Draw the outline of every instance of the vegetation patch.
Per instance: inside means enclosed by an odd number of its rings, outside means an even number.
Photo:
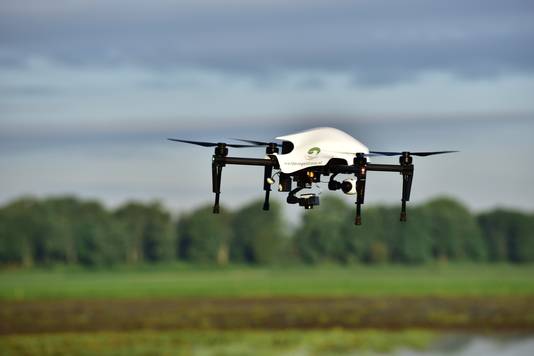
[[[437,338],[434,332],[419,330],[408,330],[397,332],[374,330],[353,330],[331,329],[333,330],[283,331],[189,331],[146,331],[124,332],[72,333],[4,336],[0,337],[0,351],[6,356],[29,355],[159,355],[261,355],[346,355],[368,351],[377,352],[387,352],[398,348],[425,349]]]
[[[162,265],[118,266],[111,270],[86,270],[79,268],[69,268],[5,271],[0,273],[0,300],[76,299],[129,299],[203,297],[230,297],[315,296],[323,297],[336,296],[534,296],[534,265],[499,265],[489,264],[467,265],[450,265],[432,264],[414,267],[406,266],[337,266],[305,267],[301,266],[261,268],[229,267],[225,268],[203,267],[180,264]]]
[[[176,329],[217,330],[268,329],[273,330],[300,329],[329,329],[333,328],[354,329],[392,329],[397,330],[413,328],[478,330],[534,331],[534,297],[498,297],[492,298],[470,297],[309,297],[272,297],[268,298],[203,298],[163,300],[158,299],[142,300],[84,300],[0,302],[0,334],[42,333],[76,331],[112,331],[149,329],[154,330],[172,330]]]
[[[399,223],[398,207],[382,206],[370,206],[365,209],[362,226],[354,227],[354,208],[338,198],[325,195],[320,208],[306,211],[300,224],[293,229],[288,229],[281,206],[274,201],[269,212],[262,211],[262,201],[252,202],[235,211],[221,209],[221,214],[214,215],[210,206],[200,208],[175,218],[161,204],[130,202],[114,210],[107,209],[97,201],[85,201],[72,197],[44,198],[20,198],[0,207],[0,266],[49,266],[54,264],[79,265],[91,267],[162,262],[177,260],[192,263],[210,263],[225,266],[234,263],[254,265],[279,265],[283,263],[321,264],[325,263],[344,264],[362,263],[371,264],[423,264],[433,261],[534,263],[534,215],[530,212],[507,210],[495,210],[475,215],[457,200],[441,197],[417,206],[410,207],[408,223]]]

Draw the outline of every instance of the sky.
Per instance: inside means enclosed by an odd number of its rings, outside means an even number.
[[[210,202],[210,150],[168,143],[166,137],[222,140],[234,137],[268,140],[275,136],[317,126],[333,126],[345,130],[373,149],[459,149],[459,155],[418,160],[412,201],[420,202],[439,194],[456,196],[476,211],[501,206],[534,210],[532,157],[534,132],[534,4],[530,1],[379,1],[266,0],[246,1],[164,1],[0,0],[0,204],[24,194],[43,196],[69,194],[99,199],[114,207],[129,199],[159,200],[179,212]],[[261,172],[245,167],[225,168],[222,201],[233,207],[261,196]],[[369,184],[368,202],[398,203],[400,191],[398,177],[375,176]],[[261,150],[243,150],[235,155],[264,156]]]

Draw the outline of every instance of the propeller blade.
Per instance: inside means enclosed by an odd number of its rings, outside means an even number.
[[[340,151],[334,151],[324,150],[321,152],[325,152],[337,154],[341,154],[354,155],[354,157],[357,153],[361,153],[362,152],[358,152]],[[378,154],[374,153],[362,153],[367,157],[372,157],[379,156]]]
[[[168,140],[178,142],[187,143],[201,146],[206,147],[213,147],[218,145],[216,143],[208,142],[196,141],[184,140],[180,139],[168,138]]]
[[[218,143],[200,141],[184,140],[180,139],[168,138],[168,140],[173,141],[192,144],[201,146],[206,147],[214,147],[218,145]],[[256,147],[255,145],[251,145],[233,144],[224,144],[228,147],[239,148],[252,147]]]
[[[370,151],[371,154],[386,156],[393,156],[402,155],[402,153],[401,152],[397,152],[379,151]]]
[[[430,151],[426,152],[408,152],[410,155],[415,156],[419,156],[423,157],[433,155],[450,153],[459,152],[457,151]],[[386,156],[399,156],[403,154],[403,152],[399,152],[381,151],[370,151],[371,154]]]
[[[235,140],[245,142],[252,144],[256,146],[267,146],[271,144],[271,142],[267,142],[262,141],[250,140],[244,139],[232,138]],[[278,147],[280,145],[277,143],[275,143]],[[273,143],[275,142],[272,142]]]
[[[226,146],[236,148],[241,148],[252,147],[256,147],[255,145],[251,145],[235,144],[226,144]]]
[[[446,151],[439,151],[421,152],[411,152],[410,154],[412,155],[424,157],[426,156],[442,154],[459,152],[460,151],[453,150],[450,150]]]

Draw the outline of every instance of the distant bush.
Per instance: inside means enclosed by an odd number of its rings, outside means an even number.
[[[274,202],[270,212],[261,211],[261,201],[255,201],[235,211],[222,210],[221,215],[213,215],[210,207],[204,207],[175,218],[159,203],[129,202],[114,210],[107,209],[97,202],[68,196],[43,199],[27,197],[14,200],[0,208],[0,265],[15,265],[29,267],[36,265],[65,264],[91,266],[161,262],[173,260],[222,265],[229,263],[252,264],[274,264],[294,260],[309,264],[326,263],[392,263],[415,264],[436,260],[445,261],[481,261],[523,263],[534,262],[534,215],[518,211],[498,209],[475,215],[459,202],[450,198],[438,198],[410,209],[410,221],[405,223],[398,222],[398,209],[386,206],[370,206],[364,210],[364,225],[356,227],[352,224],[354,208],[335,197],[327,196],[320,207],[305,213],[299,225],[290,234],[281,207]]]

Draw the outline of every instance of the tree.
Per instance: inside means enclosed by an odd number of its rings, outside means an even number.
[[[98,266],[119,263],[157,262],[177,256],[190,262],[226,264],[230,261],[253,264],[264,264],[278,262],[289,257],[288,251],[307,263],[350,263],[354,262],[377,263],[395,262],[404,263],[424,263],[434,259],[483,261],[488,258],[494,262],[508,261],[518,263],[534,262],[534,215],[512,210],[497,209],[474,217],[461,203],[449,198],[439,198],[410,209],[408,222],[402,225],[398,220],[398,207],[374,206],[364,208],[362,226],[353,226],[354,208],[337,197],[325,196],[319,208],[306,211],[292,238],[284,234],[287,228],[280,205],[274,202],[269,213],[261,210],[262,201],[252,202],[232,214],[223,209],[220,215],[213,215],[210,207],[204,207],[180,217],[175,226],[169,213],[158,203],[147,204],[132,202],[125,204],[112,213],[96,201],[85,201],[66,196],[43,199],[25,197],[15,200],[0,208],[0,265],[10,264],[28,267],[56,263],[81,264],[85,266]]]
[[[129,263],[135,263],[144,261],[153,262],[164,260],[174,257],[173,248],[174,241],[173,230],[173,226],[170,214],[164,210],[162,206],[158,203],[144,204],[136,202],[129,202],[117,209],[114,214],[115,218],[124,226],[125,232],[126,258]]]
[[[25,197],[13,201],[2,209],[2,222],[0,239],[2,248],[3,259],[5,262],[21,264],[26,267],[30,267],[34,265],[35,261],[41,259],[43,246],[43,242],[40,238],[40,234],[43,230],[43,220],[37,212],[39,203],[36,199],[29,197]]]
[[[393,260],[400,263],[417,264],[429,262],[433,259],[434,239],[432,236],[432,223],[425,215],[424,207],[419,206],[409,209],[409,220],[405,223],[400,223],[395,219],[396,226],[393,234],[394,238],[393,247],[394,245]],[[391,212],[393,216],[398,217],[398,209],[395,214]]]
[[[22,264],[23,257],[22,256],[29,253],[31,254],[31,261],[33,261],[33,253],[29,252],[26,241],[26,247],[23,241],[24,237],[20,236],[17,228],[15,231],[16,226],[13,222],[12,210],[8,207],[5,207],[0,210],[0,264]]]
[[[270,263],[278,259],[285,241],[284,231],[286,226],[283,219],[280,205],[276,202],[271,202],[271,206],[268,212],[262,210],[263,201],[255,201],[234,212],[232,220],[233,238],[231,241],[231,257],[233,261],[257,264],[263,264]]]
[[[534,261],[534,216],[512,210],[497,209],[490,212],[483,213],[478,216],[478,221],[481,227],[484,239],[488,248],[490,260],[497,262],[507,261],[514,262],[530,262]]]
[[[352,259],[360,262],[373,263],[383,263],[387,262],[391,259],[392,249],[392,242],[394,239],[392,235],[392,229],[396,228],[396,224],[391,213],[391,208],[376,206],[370,206],[362,210],[362,218],[363,224],[359,226],[354,226],[353,222],[354,220],[355,208],[349,209],[345,222],[341,228],[346,241],[346,245],[351,253]]]
[[[423,212],[422,216],[426,221],[432,241],[434,258],[458,260],[468,260],[481,261],[487,259],[487,249],[482,238],[481,231],[474,216],[467,209],[467,208],[455,200],[448,198],[437,198],[425,204],[421,207]]]
[[[224,209],[220,209],[220,214],[214,215],[210,206],[207,206],[180,217],[177,225],[178,235],[178,255],[182,258],[191,262],[210,263],[217,263],[220,265],[226,265],[229,261],[231,241],[233,236],[231,226],[232,215]]]
[[[118,223],[108,211],[106,211],[100,203],[93,201],[84,202],[78,207],[76,219],[72,221],[75,236],[77,253],[80,263],[89,266],[95,266],[110,265],[125,261],[124,246],[124,230],[122,225]]]
[[[332,262],[346,262],[349,258],[350,252],[346,249],[344,232],[341,227],[348,223],[347,216],[348,206],[340,199],[332,196],[328,196],[322,199],[320,208],[308,210],[303,215],[301,226],[295,231],[294,240],[297,252],[302,260],[307,263]]]
[[[43,201],[44,209],[44,216],[46,219],[48,227],[49,240],[47,252],[51,260],[65,262],[70,264],[74,264],[78,262],[78,252],[76,244],[77,237],[75,232],[77,221],[79,217],[79,212],[84,203],[73,197],[66,196],[60,197],[49,198]]]

